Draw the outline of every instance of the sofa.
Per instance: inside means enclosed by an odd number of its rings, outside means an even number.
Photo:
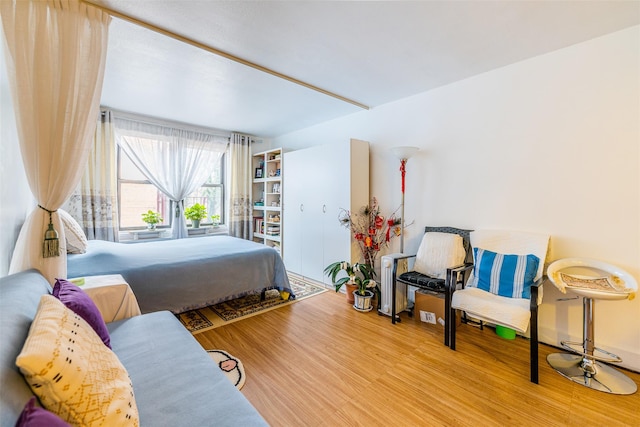
[[[240,392],[235,388],[201,346],[169,311],[146,314],[107,324],[112,351],[125,369],[132,387],[141,426],[265,426],[266,422]],[[22,350],[41,300],[51,298],[41,296],[52,293],[52,288],[44,277],[35,269],[0,278],[0,426],[14,426],[25,406],[34,394],[17,365],[16,359]]]

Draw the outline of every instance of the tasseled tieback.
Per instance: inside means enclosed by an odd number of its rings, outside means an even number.
[[[175,203],[175,216],[176,218],[180,217],[180,205],[182,205],[183,210],[184,208],[184,199],[176,202]]]
[[[59,238],[58,233],[55,229],[53,225],[52,218],[52,213],[56,212],[56,210],[52,211],[47,209],[40,205],[38,207],[49,213],[49,221],[48,228],[44,235],[43,250],[43,258],[56,257],[60,255],[59,246]]]

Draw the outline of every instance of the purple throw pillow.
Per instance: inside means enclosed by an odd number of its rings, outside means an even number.
[[[76,285],[64,279],[56,279],[52,294],[62,302],[66,307],[70,309],[86,321],[95,331],[107,347],[111,348],[110,343],[110,337],[105,323],[99,310],[91,298],[80,288]]]
[[[55,414],[35,405],[36,398],[32,397],[26,404],[17,421],[15,427],[70,427],[68,423],[67,423]]]

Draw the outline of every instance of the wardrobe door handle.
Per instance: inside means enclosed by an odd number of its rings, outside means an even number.
[[[299,208],[302,213],[304,210],[304,205],[302,204],[300,204],[300,208]]]
[[[326,213],[326,205],[323,205],[322,211],[324,212],[322,213]]]

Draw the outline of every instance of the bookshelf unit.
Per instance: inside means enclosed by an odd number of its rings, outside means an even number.
[[[253,240],[274,248],[282,255],[282,192],[283,174],[282,163],[283,153],[281,147],[270,150],[252,154],[252,168],[253,178],[252,183],[253,225]]]

